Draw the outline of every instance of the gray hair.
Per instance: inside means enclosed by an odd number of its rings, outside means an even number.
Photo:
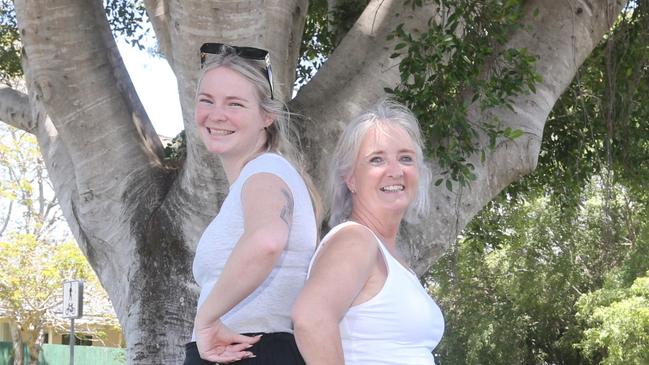
[[[197,96],[202,80],[208,71],[221,67],[225,67],[238,73],[251,82],[257,92],[261,109],[271,117],[273,121],[266,129],[267,139],[264,148],[266,152],[272,152],[280,154],[293,164],[304,180],[310,193],[318,225],[320,222],[322,209],[319,195],[310,177],[304,168],[304,164],[298,150],[291,141],[300,141],[296,138],[291,138],[295,132],[290,129],[291,117],[295,115],[289,112],[287,107],[282,101],[271,98],[271,90],[265,72],[265,65],[264,61],[253,60],[241,57],[236,54],[236,50],[232,47],[225,46],[220,54],[210,54],[202,68],[197,85]]]
[[[431,180],[431,172],[423,158],[422,139],[418,121],[412,112],[405,106],[391,99],[384,99],[351,121],[342,133],[334,152],[330,167],[329,184],[330,217],[328,224],[332,227],[348,219],[352,209],[352,195],[345,181],[351,174],[356,163],[361,144],[365,135],[372,127],[395,126],[402,128],[410,137],[415,144],[416,164],[419,174],[419,183],[417,197],[409,207],[404,218],[408,223],[415,223],[428,213],[429,201],[428,197]]]

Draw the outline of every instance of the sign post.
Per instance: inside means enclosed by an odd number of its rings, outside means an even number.
[[[83,281],[73,280],[71,281],[64,282],[63,295],[63,318],[70,318],[71,323],[70,326],[70,336],[69,340],[70,352],[70,359],[69,364],[74,365],[74,346],[76,338],[74,327],[74,322],[75,318],[81,318],[83,314]]]

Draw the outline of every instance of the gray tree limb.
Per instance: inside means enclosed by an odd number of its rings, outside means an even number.
[[[16,128],[29,132],[35,129],[35,126],[31,117],[31,111],[28,96],[21,92],[13,89],[11,87],[0,85],[0,120]]]

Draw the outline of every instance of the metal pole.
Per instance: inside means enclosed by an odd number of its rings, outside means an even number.
[[[69,340],[70,352],[70,359],[69,363],[70,365],[74,365],[74,349],[75,339],[74,322],[74,318],[71,318],[70,336]]]

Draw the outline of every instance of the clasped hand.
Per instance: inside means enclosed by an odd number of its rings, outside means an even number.
[[[252,337],[243,335],[232,330],[223,324],[219,319],[211,323],[196,329],[196,342],[201,359],[219,363],[229,363],[256,356],[251,352],[246,350],[259,341],[262,335]]]

